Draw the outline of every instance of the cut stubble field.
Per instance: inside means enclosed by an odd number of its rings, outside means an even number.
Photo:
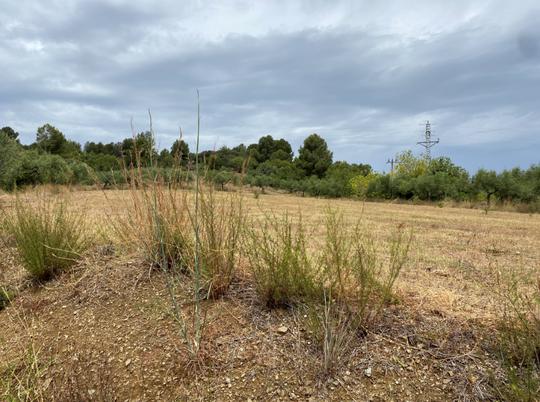
[[[511,269],[524,274],[538,273],[540,269],[540,216],[509,212],[491,211],[487,214],[477,209],[443,208],[434,206],[365,202],[350,200],[331,200],[276,194],[267,194],[256,199],[248,192],[244,200],[251,216],[264,214],[300,216],[315,238],[314,244],[323,236],[320,226],[329,207],[342,211],[346,222],[350,228],[358,221],[375,237],[380,249],[384,249],[391,233],[401,224],[412,231],[414,238],[409,261],[398,281],[398,287],[410,296],[420,309],[435,309],[453,316],[489,320],[500,313],[493,292],[500,272]],[[93,226],[101,228],[106,227],[106,221],[112,219],[111,214],[123,214],[130,197],[125,191],[85,191],[71,194],[75,205],[81,206],[94,221]]]
[[[80,394],[82,399],[105,400],[111,395],[122,400],[276,400],[475,400],[492,396],[489,383],[501,373],[493,351],[493,330],[501,316],[501,305],[497,290],[500,277],[510,271],[535,278],[540,270],[540,216],[494,211],[487,213],[473,209],[307,198],[279,194],[243,195],[248,215],[301,215],[309,233],[311,247],[316,249],[323,236],[322,225],[327,208],[339,209],[344,215],[345,230],[360,219],[362,227],[372,234],[381,254],[398,226],[403,226],[414,233],[408,260],[396,283],[397,301],[386,310],[377,326],[357,342],[341,368],[330,377],[320,375],[319,360],[300,311],[268,310],[258,304],[248,277],[240,272],[227,295],[215,301],[204,301],[207,319],[203,362],[190,364],[168,309],[168,301],[164,274],[151,271],[140,256],[117,245],[109,223],[125,212],[130,203],[129,191],[66,191],[61,195],[68,198],[71,206],[84,212],[97,237],[96,246],[70,271],[39,287],[29,287],[23,269],[16,261],[14,248],[5,248],[0,264],[0,280],[6,285],[21,288],[20,293],[10,306],[0,312],[0,378],[17,374],[19,380],[38,383],[43,399],[55,395],[58,400]],[[1,205],[8,209],[14,198],[4,194],[0,199]],[[0,380],[1,395],[8,383]]]

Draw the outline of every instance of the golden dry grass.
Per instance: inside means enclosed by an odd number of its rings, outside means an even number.
[[[506,212],[491,212],[487,215],[478,210],[307,198],[265,193],[256,200],[251,193],[245,193],[245,201],[251,216],[272,213],[302,214],[305,223],[310,226],[314,248],[322,235],[320,224],[328,207],[340,209],[348,223],[360,219],[382,247],[388,241],[396,226],[404,224],[413,230],[415,238],[410,260],[398,280],[398,295],[403,303],[383,320],[381,329],[369,335],[365,344],[355,351],[348,366],[339,375],[337,389],[333,381],[313,391],[328,399],[339,400],[379,395],[384,401],[388,398],[425,400],[472,399],[481,397],[490,370],[496,367],[495,360],[479,350],[484,334],[477,325],[490,329],[501,310],[494,290],[498,272],[513,269],[536,276],[540,271],[540,216]],[[202,376],[183,371],[173,324],[165,313],[166,298],[162,276],[150,277],[140,258],[120,251],[114,256],[97,252],[85,259],[79,268],[40,289],[22,292],[12,307],[0,313],[0,320],[7,328],[0,336],[0,361],[17,361],[17,354],[28,335],[15,317],[23,315],[32,319],[32,327],[43,339],[33,338],[37,348],[56,363],[41,380],[46,382],[51,375],[68,369],[74,352],[91,354],[89,362],[77,363],[79,368],[93,367],[101,361],[113,369],[114,381],[123,389],[120,394],[145,400],[161,389],[165,391],[161,398],[184,396],[188,398],[234,400],[239,394],[256,400],[285,389],[292,392],[311,392],[317,381],[314,357],[297,316],[272,314],[253,307],[243,284],[235,285],[232,295],[209,306],[209,349],[212,354],[208,370]],[[53,193],[68,197],[72,207],[85,211],[90,224],[104,241],[115,234],[107,223],[130,208],[129,191],[72,191],[54,189]],[[11,284],[21,283],[22,274],[10,252],[0,263],[1,279]],[[13,198],[3,193],[0,197],[0,205],[8,210]],[[274,334],[274,328],[284,324],[291,330],[284,336]],[[364,377],[366,368],[373,368],[373,377]],[[224,375],[240,388],[231,388]],[[28,191],[29,201],[36,195]]]
[[[498,310],[492,287],[496,284],[498,272],[513,269],[530,273],[534,275],[540,273],[540,215],[532,215],[509,212],[492,211],[487,214],[477,209],[447,208],[398,204],[304,198],[279,194],[264,194],[257,200],[248,192],[245,199],[251,215],[258,215],[269,212],[277,214],[301,214],[308,225],[312,225],[315,236],[322,234],[317,225],[322,222],[327,207],[340,209],[351,224],[359,219],[372,231],[382,247],[398,224],[404,224],[414,231],[414,244],[411,250],[411,259],[399,280],[398,287],[415,299],[419,309],[436,309],[445,314],[484,319],[492,318]],[[96,226],[103,224],[115,214],[123,214],[130,198],[127,191],[83,191],[70,194],[74,204],[85,210]]]
[[[312,226],[311,232],[317,237],[323,234],[318,228],[328,207],[342,211],[346,220],[352,224],[359,219],[374,235],[382,248],[397,225],[404,224],[414,232],[414,242],[410,255],[410,261],[399,280],[398,287],[415,299],[419,308],[436,309],[443,313],[459,316],[490,319],[499,310],[493,295],[493,287],[496,283],[498,272],[512,269],[536,275],[540,272],[540,214],[531,215],[512,212],[493,211],[486,214],[478,209],[442,208],[434,206],[414,205],[306,198],[280,194],[265,194],[256,199],[248,192],[245,199],[250,215],[254,216],[270,212],[278,215],[286,213],[294,215],[301,213],[306,224]],[[101,234],[111,234],[108,221],[126,212],[131,200],[129,192],[119,190],[102,192],[97,190],[69,192],[55,189],[53,193],[62,193],[70,199],[71,206],[84,211],[96,233]],[[3,194],[1,201],[8,206],[11,197]]]

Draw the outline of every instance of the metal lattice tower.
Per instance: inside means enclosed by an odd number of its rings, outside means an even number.
[[[437,137],[437,140],[432,140],[431,124],[430,124],[429,120],[427,120],[425,126],[425,137],[424,141],[417,142],[418,145],[420,145],[425,148],[425,153],[427,161],[431,160],[431,148],[437,144],[439,143],[439,139]]]
[[[390,164],[391,168],[391,172],[393,175],[394,171],[394,166],[398,164],[399,164],[399,159],[395,158],[397,159],[392,158],[387,160],[386,164]]]

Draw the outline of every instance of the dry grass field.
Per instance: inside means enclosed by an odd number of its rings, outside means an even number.
[[[500,278],[511,271],[534,280],[540,271],[540,215],[452,208],[304,198],[279,194],[245,195],[245,202],[251,216],[267,213],[302,215],[310,234],[310,247],[316,250],[321,239],[321,223],[328,207],[342,211],[348,227],[360,218],[363,229],[372,233],[381,254],[398,225],[412,231],[414,237],[408,260],[396,284],[397,301],[386,308],[381,318],[368,333],[354,340],[353,348],[333,375],[321,376],[320,355],[309,336],[304,314],[298,309],[268,310],[257,302],[250,279],[242,264],[229,292],[221,299],[204,302],[207,323],[201,361],[190,362],[168,309],[166,278],[159,271],[153,273],[138,253],[117,242],[109,223],[125,213],[130,204],[129,191],[60,191],[60,197],[66,197],[73,208],[83,211],[96,237],[95,244],[73,269],[42,285],[31,284],[8,239],[0,261],[0,285],[18,289],[20,294],[0,314],[0,395],[19,395],[22,400],[329,400],[383,401],[474,400],[498,399],[491,386],[501,374],[493,340],[501,314],[501,302],[498,292]],[[14,197],[1,195],[0,206],[8,211]]]

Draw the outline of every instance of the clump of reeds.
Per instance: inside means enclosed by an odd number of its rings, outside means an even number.
[[[280,217],[269,215],[253,220],[247,232],[245,250],[257,292],[262,303],[271,308],[304,305],[309,312],[308,324],[316,342],[320,346],[323,372],[329,375],[343,361],[356,334],[365,334],[382,312],[386,304],[392,300],[395,282],[407,260],[412,235],[399,225],[390,238],[388,256],[381,256],[371,233],[358,222],[350,228],[340,212],[329,209],[321,226],[324,232],[324,239],[321,245],[313,242],[301,219],[295,223],[288,214]]]
[[[356,333],[354,323],[351,315],[347,308],[332,298],[331,294],[325,292],[323,298],[324,303],[321,306],[314,303],[307,305],[307,322],[308,332],[314,340],[321,352],[321,357],[322,373],[325,375],[330,375],[346,361],[354,340]]]

